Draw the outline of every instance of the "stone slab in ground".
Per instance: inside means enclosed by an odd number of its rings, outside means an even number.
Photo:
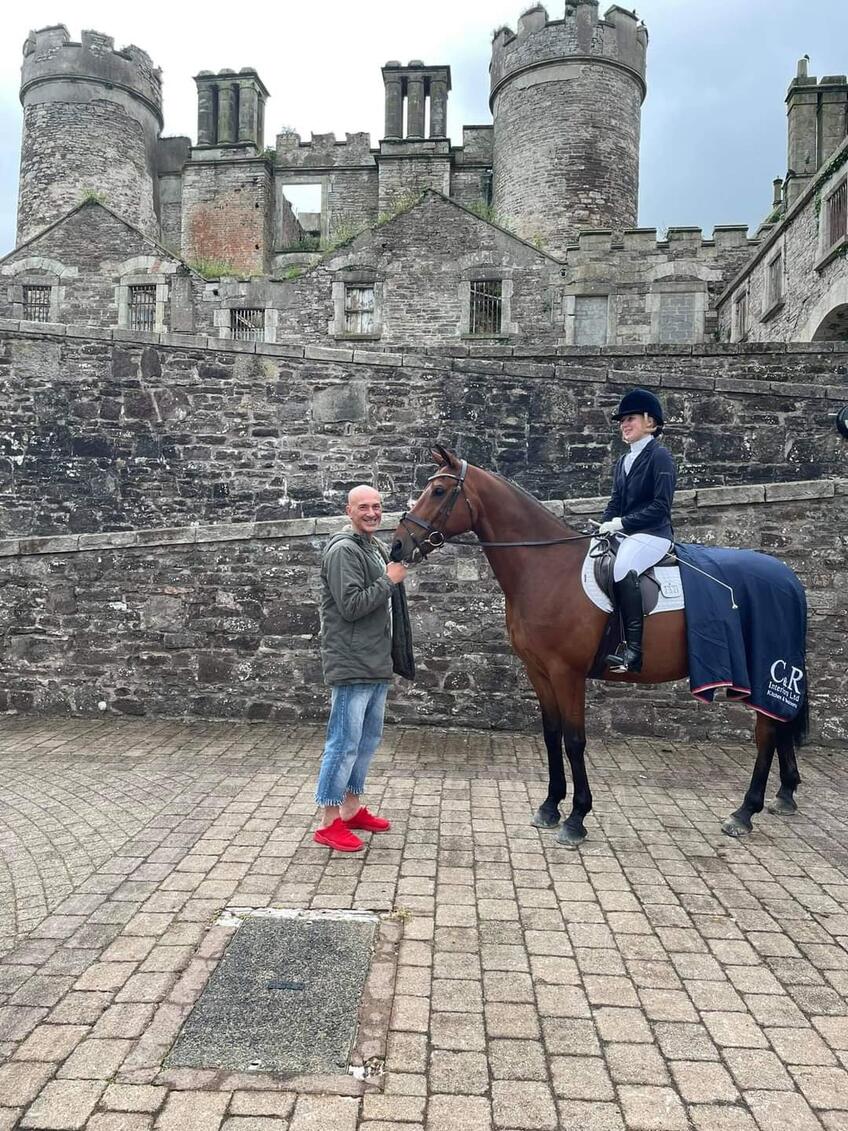
[[[248,918],[235,933],[219,965],[186,1022],[167,1061],[168,1067],[220,1068],[290,1074],[346,1074],[357,1025],[357,1012],[368,970],[377,920],[275,918]]]

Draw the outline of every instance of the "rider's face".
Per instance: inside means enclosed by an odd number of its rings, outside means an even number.
[[[622,417],[619,424],[622,440],[629,445],[635,443],[654,432],[656,428],[656,423],[652,417],[645,413],[633,413]]]

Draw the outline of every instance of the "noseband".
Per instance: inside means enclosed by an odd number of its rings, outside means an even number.
[[[400,521],[414,546],[413,555],[409,560],[416,562],[421,561],[433,550],[442,547],[446,540],[444,529],[459,497],[462,497],[468,509],[473,527],[475,521],[473,508],[464,490],[464,485],[468,468],[467,460],[461,460],[459,474],[440,471],[428,478],[427,483],[439,478],[447,478],[455,480],[456,484],[450,494],[443,502],[436,514],[432,523],[420,519],[406,512],[402,514]],[[422,539],[417,537],[410,523],[426,532],[426,537]]]

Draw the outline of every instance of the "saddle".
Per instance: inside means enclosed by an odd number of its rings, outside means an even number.
[[[600,542],[589,552],[594,561],[594,576],[599,587],[615,608],[617,604],[613,584],[613,566],[620,543],[613,537],[604,542]],[[645,617],[656,607],[660,593],[660,584],[654,573],[655,567],[671,567],[679,565],[677,555],[672,550],[653,566],[644,572],[639,579]]]

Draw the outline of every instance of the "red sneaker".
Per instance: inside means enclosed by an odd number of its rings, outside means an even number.
[[[345,822],[348,828],[353,829],[358,829],[373,832],[380,832],[389,830],[391,827],[391,821],[373,814],[363,805],[354,816]]]
[[[313,840],[317,843],[342,852],[357,852],[364,848],[364,842],[349,830],[346,823],[340,818],[336,818],[329,826],[318,828],[313,835]]]

